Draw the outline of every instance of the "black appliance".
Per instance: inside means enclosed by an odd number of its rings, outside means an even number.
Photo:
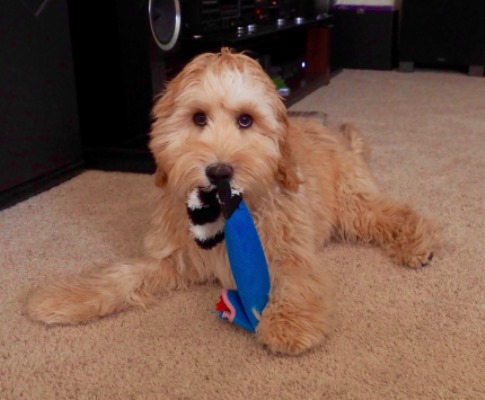
[[[210,38],[214,33],[241,33],[256,33],[260,24],[274,28],[277,21],[280,25],[275,26],[281,28],[296,21],[297,17],[301,20],[327,16],[333,0],[202,0],[198,1],[188,0],[148,0],[150,26],[155,40],[161,49],[165,51],[172,51],[180,41],[186,40],[201,39],[208,34]],[[255,30],[251,32],[251,25]]]

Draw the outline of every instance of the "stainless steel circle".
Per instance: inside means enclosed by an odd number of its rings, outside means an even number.
[[[151,32],[157,45],[164,51],[168,51],[174,48],[180,35],[181,27],[181,9],[179,0],[149,0],[148,5],[148,13]],[[161,17],[163,17],[165,13],[165,17],[171,17],[174,19],[168,22]]]

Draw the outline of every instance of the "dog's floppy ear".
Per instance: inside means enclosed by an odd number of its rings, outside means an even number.
[[[153,115],[155,119],[152,125],[152,130],[151,128],[149,147],[156,162],[156,169],[154,177],[156,186],[162,188],[167,182],[168,177],[159,160],[160,155],[165,150],[166,145],[163,133],[162,120],[166,117],[165,113],[172,109],[173,101],[169,94],[165,94],[157,103],[154,108]]]
[[[280,137],[280,141],[279,144],[281,156],[278,166],[276,177],[277,181],[284,187],[289,190],[296,192],[301,182],[296,173],[296,167],[288,141],[289,129],[289,123],[285,109],[278,111],[278,118],[280,122],[280,125],[284,131]]]
[[[167,176],[165,172],[159,167],[157,167],[155,173],[154,178],[155,176],[155,184],[156,186],[161,188],[164,187],[167,182]]]
[[[277,180],[287,189],[296,192],[301,182],[299,178],[297,177],[294,163],[292,159],[291,151],[287,142],[287,141],[280,143],[280,150],[282,157],[279,163],[278,167],[277,176]]]

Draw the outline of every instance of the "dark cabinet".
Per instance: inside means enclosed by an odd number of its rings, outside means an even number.
[[[60,0],[50,2],[31,0],[20,1],[14,0],[1,0],[0,6],[0,207],[5,206],[42,189],[67,176],[69,171],[75,171],[82,163],[82,154],[78,123],[76,96],[66,1]]]
[[[468,66],[470,75],[483,75],[485,62],[485,0],[471,0],[467,1],[457,0],[403,0],[399,56],[400,70],[405,71],[412,71],[415,64],[426,64],[458,66]]]
[[[357,7],[336,8],[334,12],[334,25],[332,45],[332,68],[337,69],[343,68],[360,69],[392,70],[395,66],[397,59],[396,54],[398,14],[392,7],[375,8]]]
[[[327,22],[329,18],[308,17],[299,22],[294,19],[286,18],[282,26],[277,26],[277,20],[269,17],[265,20],[259,20],[255,9],[265,3],[273,12],[279,7],[289,2],[275,2],[250,0],[243,2],[233,2],[235,7],[227,8],[224,2],[182,1],[182,19],[184,28],[194,16],[183,12],[202,7],[207,11],[203,16],[211,15],[210,20],[202,19],[204,30],[196,23],[194,28],[202,29],[199,33],[185,31],[172,50],[162,51],[156,44],[149,26],[148,0],[104,0],[97,3],[94,13],[92,2],[80,0],[67,0],[69,11],[78,96],[81,139],[87,168],[150,173],[155,169],[153,158],[147,146],[151,121],[150,114],[154,97],[161,92],[166,81],[174,77],[192,57],[206,51],[220,51],[222,46],[229,46],[237,51],[248,50],[270,73],[283,77],[292,93],[285,99],[289,106],[329,80],[330,68],[329,61],[330,29]],[[177,7],[169,7],[173,0],[161,0],[152,2],[161,8],[154,11],[160,34],[170,43],[171,31],[175,25],[176,15],[171,15]],[[219,18],[220,27],[212,19],[227,13],[239,15],[236,4],[240,4],[245,11],[252,10],[245,23],[253,22],[254,32],[239,34],[236,25],[231,26],[229,17]],[[311,4],[313,1],[293,1],[297,13],[306,13],[299,10],[302,4]]]

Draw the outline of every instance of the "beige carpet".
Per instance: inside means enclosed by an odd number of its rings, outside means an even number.
[[[326,86],[293,107],[297,110],[319,109],[327,112],[329,124],[351,120],[365,132],[374,147],[373,166],[384,190],[415,204],[416,208],[438,219],[443,226],[446,248],[436,254],[432,267],[416,271],[395,266],[376,249],[333,243],[321,253],[337,285],[336,327],[324,346],[299,358],[275,357],[258,346],[249,334],[217,320],[211,312],[220,291],[216,286],[196,288],[186,293],[172,293],[148,311],[131,311],[80,327],[47,327],[29,322],[20,313],[21,299],[27,288],[48,278],[74,273],[90,265],[137,254],[148,221],[150,197],[155,190],[150,176],[91,171],[12,208],[0,212],[0,399],[406,399],[485,399],[485,79],[468,77],[457,73],[417,72],[409,75],[395,72],[345,71]]]

